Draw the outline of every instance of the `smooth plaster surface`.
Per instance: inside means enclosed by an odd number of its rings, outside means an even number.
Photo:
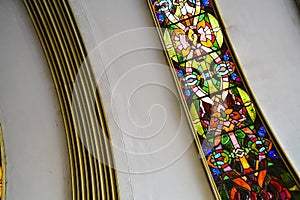
[[[69,164],[66,141],[58,100],[54,86],[46,60],[40,44],[22,1],[0,0],[0,109],[0,122],[2,126],[6,153],[7,169],[7,200],[62,200],[71,199],[71,192],[69,168]]]

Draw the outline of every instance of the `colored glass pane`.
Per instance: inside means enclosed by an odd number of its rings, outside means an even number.
[[[6,176],[5,163],[4,146],[2,132],[2,128],[0,123],[0,200],[2,199],[2,200],[6,199]]]
[[[156,21],[162,30],[160,30],[168,56],[178,79],[179,86],[183,94],[184,100],[188,107],[191,120],[198,135],[196,141],[200,141],[199,149],[205,156],[206,160],[205,164],[209,169],[208,174],[211,178],[213,188],[217,190],[217,198],[227,199],[299,199],[300,195],[298,178],[276,143],[260,112],[256,107],[247,85],[243,80],[243,77],[227,43],[215,6],[213,1],[209,0],[148,0]]]

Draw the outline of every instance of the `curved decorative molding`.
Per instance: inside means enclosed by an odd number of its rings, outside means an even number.
[[[109,133],[103,108],[99,89],[95,80],[93,70],[88,60],[85,60],[87,56],[87,52],[73,13],[69,2],[60,0],[42,1],[23,0],[35,28],[45,54],[52,76],[56,89],[64,122],[69,154],[71,172],[72,200],[119,199],[119,190],[116,171],[114,168],[114,162]]]
[[[147,0],[165,50],[166,56],[170,65],[173,76],[187,114],[195,139],[196,144],[213,191],[217,199],[300,199],[300,190],[299,177],[293,168],[264,117],[252,93],[235,54],[215,0]]]
[[[1,155],[0,164],[0,200],[5,200],[6,198],[6,165],[5,152],[3,139],[2,128],[0,123],[0,157]]]

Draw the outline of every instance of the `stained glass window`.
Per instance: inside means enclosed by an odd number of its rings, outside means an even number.
[[[204,165],[217,199],[300,199],[299,178],[295,173],[262,116],[261,112],[258,108],[251,93],[234,55],[230,48],[227,37],[214,2],[210,0],[148,0],[165,47],[168,59],[176,75],[177,84],[182,92],[181,94],[188,109],[188,115],[196,133],[195,139],[200,153],[205,159]]]
[[[6,180],[5,166],[5,162],[4,147],[2,134],[1,123],[0,126],[0,200],[4,200],[5,198],[5,191],[6,193],[5,188],[6,184],[5,180]]]

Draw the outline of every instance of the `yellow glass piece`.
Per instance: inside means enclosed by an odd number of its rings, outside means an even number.
[[[208,15],[212,28],[213,29],[216,36],[216,39],[220,47],[221,45],[222,47],[223,41],[223,34],[220,27],[218,22],[216,18],[210,14],[208,14]]]
[[[244,169],[249,169],[250,167],[250,166],[246,158],[244,156],[240,158],[239,159]]]
[[[191,115],[193,123],[193,125],[195,129],[199,135],[205,137],[204,131],[200,121],[199,116],[197,112],[196,108],[194,104],[192,104],[190,110]]]
[[[164,36],[165,45],[169,55],[174,61],[178,62],[178,61],[175,50],[174,48],[169,34],[168,31],[165,31]]]
[[[289,188],[290,191],[299,191],[299,187],[296,185],[292,186],[294,187]]]
[[[256,111],[252,102],[250,99],[249,95],[243,90],[241,88],[237,88],[238,91],[246,108],[249,115],[252,121],[255,121],[256,115]]]

